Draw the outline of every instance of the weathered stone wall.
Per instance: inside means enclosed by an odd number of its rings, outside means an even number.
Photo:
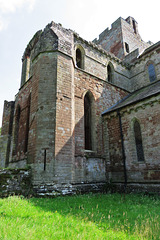
[[[132,64],[132,62],[136,61],[140,53],[139,54],[139,50],[137,47],[137,49],[131,52],[126,55],[124,60],[123,60],[125,63]]]
[[[96,38],[93,42],[97,43],[95,44],[100,44],[105,50],[112,53],[120,59],[124,59],[124,58],[128,53],[133,51],[138,48],[139,48],[140,53],[141,52],[146,48],[150,46],[150,44],[144,42],[141,38],[138,32],[138,25],[136,21],[131,17],[127,18],[126,20],[120,17],[111,25],[111,29],[108,28],[101,33],[98,40]],[[127,53],[126,49],[125,44],[126,42],[128,45],[129,50]],[[135,22],[136,32],[135,32],[132,21],[134,21]]]
[[[75,150],[74,143],[74,123],[75,125],[74,114],[75,110],[74,105],[74,71],[72,59],[68,56],[62,54],[58,54],[58,59],[57,68],[58,72],[57,77],[57,89],[56,112],[56,125],[55,148],[55,174],[57,182],[65,183],[71,182],[73,178],[73,172],[74,154]]]
[[[32,177],[32,173],[31,169],[24,169],[18,168],[20,169],[14,168],[16,169],[0,169],[0,197],[7,197],[11,195],[22,195],[26,197],[30,196],[41,197],[55,197],[61,195],[66,195],[80,193],[87,193],[91,191],[93,192],[104,191],[105,185],[102,181],[99,183],[92,181],[92,184],[71,184],[67,183],[63,184],[59,184],[49,181],[51,182],[42,182],[38,184],[38,183],[33,185]],[[87,168],[89,176],[91,173],[92,175],[92,169],[90,169],[90,164],[88,164],[88,168]],[[100,176],[97,171],[98,176],[96,176],[100,178]],[[103,171],[105,171],[105,168],[103,168]]]
[[[57,61],[57,55],[53,52],[41,54],[35,59],[33,69],[32,102],[36,104],[31,104],[31,114],[29,135],[28,158],[29,162],[33,169],[33,181],[53,181],[54,175],[54,163],[55,141],[55,132],[56,110],[56,79],[57,71],[56,67]]]
[[[131,68],[130,74],[131,72],[131,74],[132,90],[133,91],[138,89],[149,84],[150,84],[149,76],[148,71],[147,63],[151,63],[154,65],[156,74],[156,79],[159,80],[160,78],[160,50],[158,46],[155,50],[156,51],[152,51],[145,54],[137,60],[133,66]]]
[[[31,170],[21,169],[0,169],[0,197],[6,197],[10,195],[22,195],[27,196],[32,193],[31,173]]]
[[[127,43],[129,47],[129,52],[131,52],[137,49],[138,47],[140,54],[146,49],[146,48],[150,46],[150,44],[144,42],[139,34],[138,29],[138,23],[131,17],[130,16],[127,20],[122,19],[122,32],[124,48],[124,53],[125,57],[128,53],[127,54],[125,47],[125,43]],[[135,24],[135,28],[134,30],[133,22],[133,20]]]
[[[75,176],[74,183],[84,184],[85,183],[105,183],[106,181],[106,165],[105,158],[100,155],[99,156],[95,154],[93,154],[93,157],[89,156],[88,158],[87,153],[84,157],[80,156],[75,157]]]
[[[30,105],[32,100],[31,93],[32,79],[29,79],[23,86],[20,90],[16,97],[15,102],[15,108],[13,121],[12,136],[11,146],[10,155],[8,166],[11,167],[15,166],[18,162],[21,167],[25,167],[26,163],[27,152],[28,140],[29,122],[30,109]],[[22,161],[24,163],[19,163]]]
[[[32,181],[35,191],[40,193],[49,191],[51,194],[58,189],[70,191],[73,185],[75,191],[78,185],[96,183],[101,183],[112,178],[116,182],[124,182],[123,165],[121,147],[121,142],[118,119],[116,115],[112,116],[103,125],[103,120],[101,116],[102,112],[116,103],[128,94],[128,91],[132,91],[149,83],[149,79],[145,80],[147,74],[144,65],[150,60],[154,62],[157,75],[157,80],[160,76],[159,59],[159,50],[157,49],[150,54],[142,56],[130,69],[128,65],[122,61],[93,43],[85,41],[72,31],[65,29],[59,24],[52,22],[43,31],[39,31],[33,38],[26,48],[23,58],[23,66],[21,86],[19,92],[16,96],[13,124],[13,130],[11,124],[11,110],[6,111],[3,123],[2,130],[3,135],[0,139],[0,143],[3,142],[0,148],[1,166],[5,166],[7,157],[9,160],[9,167],[23,168],[28,164],[32,167]],[[144,153],[147,157],[148,165],[143,164],[139,166],[135,160],[135,153],[132,159],[128,152],[131,143],[130,132],[130,123],[132,114],[130,112],[122,116],[127,160],[132,162],[127,166],[130,174],[128,178],[131,182],[137,176],[137,181],[142,179],[146,181],[155,177],[148,166],[153,166],[153,171],[155,171],[154,159],[159,153],[156,147],[152,157],[153,161],[150,163],[151,151],[155,146],[150,145],[151,139],[145,136],[148,142],[147,149],[151,149]],[[119,18],[112,26],[111,30],[106,30],[100,35],[100,39],[105,46],[110,41],[109,47],[118,54],[123,55],[125,50],[122,40],[122,27],[126,37],[125,41],[134,36],[133,28],[126,20]],[[92,150],[87,151],[85,148],[84,121],[84,97],[88,91],[92,99],[91,104],[92,114]],[[84,52],[83,61],[84,65],[82,69],[76,66],[76,50],[78,47],[83,48],[82,55]],[[107,68],[109,63],[112,69],[113,78],[111,83],[109,82]],[[142,115],[137,115],[144,123],[145,112],[138,109],[133,115],[141,112]],[[157,123],[158,110],[154,108],[155,115],[151,116],[153,120],[153,125]],[[138,172],[139,167],[149,172],[145,177]],[[150,136],[153,133],[153,144],[158,141],[154,132],[150,132]],[[148,128],[153,130],[153,126],[145,125],[143,131]],[[11,140],[11,150],[9,150],[8,140]],[[135,58],[137,52],[131,56]],[[128,33],[131,29],[132,27],[132,34]],[[134,171],[134,163],[136,167],[136,171]],[[137,31],[137,38],[140,38]],[[111,42],[111,37],[115,40]],[[104,132],[106,139],[104,142]]]
[[[60,25],[52,23],[45,28],[43,32],[39,32],[35,35],[26,49],[23,58],[30,57],[30,78],[26,80],[28,76],[23,75],[28,73],[29,65],[22,73],[22,77],[25,79],[16,98],[14,121],[12,134],[13,136],[11,148],[10,162],[9,167],[25,167],[27,163],[32,167],[33,175],[33,183],[38,186],[44,183],[50,184],[54,182],[56,184],[105,181],[105,165],[103,143],[103,128],[101,116],[101,112],[115,103],[127,94],[124,89],[130,88],[129,75],[127,68],[119,62],[116,58],[99,51],[94,45],[74,36],[73,32],[65,29]],[[84,151],[84,124],[83,120],[84,112],[84,95],[88,90],[92,93],[95,99],[94,104],[94,113],[93,120],[94,124],[93,136],[94,154],[88,157]],[[84,48],[85,53],[84,60],[84,70],[75,67],[75,52],[74,47],[78,44]],[[107,65],[111,61],[115,68],[114,76],[112,84],[108,83],[107,74]],[[18,108],[20,109],[19,130],[16,144],[16,125]],[[28,129],[27,126],[28,110],[30,109]],[[121,89],[115,86],[121,81]]]
[[[97,181],[105,181],[105,172],[103,168],[105,164],[103,157],[101,112],[104,110],[104,102],[106,103],[105,107],[110,106],[126,95],[125,91],[110,84],[106,80],[106,64],[104,69],[103,63],[98,62],[98,56],[105,61],[105,54],[103,57],[99,52],[89,45],[85,44],[83,45],[86,54],[88,54],[90,61],[86,60],[87,56],[85,56],[85,70],[75,68],[74,63],[75,52],[71,58],[70,45],[72,39],[69,31],[64,33],[68,35],[65,41],[62,38],[63,27],[54,25],[53,24],[52,28],[60,38],[59,39],[61,45],[63,40],[63,47],[58,45],[60,51],[40,54],[33,62],[33,83],[35,82],[39,90],[37,91],[38,107],[35,118],[32,124],[36,122],[35,140],[36,144],[35,159],[31,165],[33,169],[33,182],[38,185],[44,182],[48,183],[53,182],[57,184],[72,183],[76,183]],[[91,91],[96,99],[94,108],[95,114],[95,130],[98,134],[94,134],[94,147],[96,153],[91,159],[96,159],[95,167],[90,163],[83,164],[83,169],[77,167],[77,160],[75,160],[75,156],[79,150],[83,155],[80,161],[84,162],[86,157],[84,153],[84,126],[83,122],[84,108],[84,93],[89,90]],[[127,83],[128,71],[119,63],[119,71],[124,71],[126,75]],[[92,165],[92,171],[89,170],[90,173],[87,177],[87,168]],[[80,44],[80,40],[76,40],[75,45]],[[98,177],[98,174],[101,168],[101,177]],[[99,169],[95,171],[96,167],[99,162]],[[104,77],[103,81],[98,77]],[[83,174],[84,178],[78,177]],[[92,72],[89,75],[87,71]],[[33,94],[34,88],[31,89]],[[97,144],[99,140],[101,144]],[[44,166],[46,160],[45,171]],[[79,136],[76,135],[78,132]],[[100,156],[96,154],[101,154]]]
[[[105,134],[104,138],[106,150],[108,151],[108,154],[106,154],[106,174],[108,175],[107,177],[109,181],[118,182],[124,182],[124,169],[122,152],[121,139],[120,130],[119,119],[116,112],[115,112],[113,116],[108,116],[105,120],[104,122]]]
[[[160,154],[159,141],[160,128],[159,124],[160,114],[159,109],[160,105],[160,99],[158,95],[155,97],[149,98],[144,101],[127,107],[120,110],[121,117],[122,121],[122,125],[124,141],[124,147],[126,159],[126,167],[128,183],[132,185],[144,184],[147,190],[147,184],[151,184],[157,186],[160,190],[160,173],[159,158]],[[110,154],[107,161],[108,163],[108,168],[110,176],[113,182],[120,183],[124,181],[124,174],[122,152],[120,133],[119,122],[118,117],[116,112],[114,113],[110,113],[106,119],[105,123],[108,129],[105,140],[107,141]],[[136,118],[139,121],[141,129],[143,145],[144,155],[144,161],[139,162],[137,158],[136,145],[135,140],[134,129],[133,125]]]
[[[0,168],[2,168],[6,167],[7,150],[8,142],[8,135],[3,135],[5,136],[0,136]]]
[[[135,181],[136,182],[141,182],[160,183],[160,164],[159,166],[160,152],[159,142],[160,128],[159,122],[160,116],[160,110],[159,112],[160,104],[160,96],[156,96],[156,97],[143,101],[143,103],[139,103],[130,108],[128,107],[128,112],[125,111],[122,117],[123,130],[124,134],[125,151],[126,155],[126,160],[128,176],[128,181],[131,182]],[[142,139],[144,155],[144,162],[138,162],[136,151],[136,147],[134,135],[133,124],[136,118],[138,120],[141,128],[142,135]]]
[[[0,139],[0,167],[6,167],[8,166],[11,143],[12,135],[13,120],[14,110],[15,103],[14,101],[8,102],[9,101],[4,101],[3,117],[2,122],[2,127]]]
[[[43,34],[44,36],[39,43],[39,46],[43,45],[43,53],[37,52],[37,57],[34,58],[33,65],[33,83],[35,84],[32,91],[35,91],[34,95],[37,102],[37,109],[35,109],[35,117],[33,123],[33,131],[35,131],[33,138],[35,144],[34,156],[33,151],[29,152],[29,156],[33,172],[33,180],[34,184],[53,183],[61,183],[71,181],[72,171],[71,167],[73,159],[72,143],[69,138],[72,138],[73,127],[72,116],[73,107],[72,96],[74,92],[72,94],[72,88],[73,84],[72,79],[72,62],[70,56],[72,52],[72,36],[71,31],[65,29],[60,25],[53,22],[43,31],[47,31],[47,35]],[[30,142],[30,145],[33,149],[33,142]],[[48,36],[50,41],[48,43]]]
[[[1,131],[1,135],[6,135],[11,134],[12,130],[13,117],[14,107],[14,101],[8,102],[9,101],[4,101],[4,107],[3,112],[2,125],[3,127]]]
[[[112,84],[119,86],[124,89],[130,91],[131,88],[130,73],[128,69],[125,64],[124,64],[117,58],[112,55],[112,54],[104,52],[103,49],[99,48],[94,44],[90,42],[89,43],[80,38],[75,37],[74,39],[74,43],[75,47],[81,45],[79,46],[83,47],[85,53],[84,58],[84,66],[83,70],[87,73],[91,74],[91,75],[107,82],[108,82],[108,76],[107,67],[109,63],[113,66],[113,75]],[[75,58],[75,51],[73,54],[74,60]]]
[[[123,58],[124,54],[123,44],[121,40],[122,40],[122,36],[121,23],[122,19],[120,18],[119,18],[112,24],[111,29],[108,28],[101,33],[98,40],[97,39],[92,42],[96,42],[94,43],[99,44],[107,51],[112,53],[116,56],[121,59]]]
[[[99,162],[99,169],[93,167],[94,163],[92,163],[92,166],[95,171],[93,171],[95,175],[100,171],[101,173],[101,177],[97,177],[97,181],[101,180],[105,181],[106,177],[104,173],[103,167],[105,167],[105,163],[104,159],[105,153],[104,149],[103,130],[104,132],[101,114],[105,109],[110,107],[122,98],[128,94],[125,91],[112,85],[105,81],[103,81],[92,76],[79,69],[75,69],[75,153],[76,157],[75,166],[75,177],[76,175],[75,181],[82,181],[82,176],[84,177],[83,181],[87,179],[87,175],[85,176],[85,170],[87,172],[87,168],[85,169],[86,164],[90,164],[87,162],[95,161],[95,165]],[[84,97],[87,90],[93,95],[92,112],[92,120],[93,118],[92,127],[92,137],[93,151],[92,156],[86,157],[89,153],[83,149],[85,144],[84,141],[85,137],[84,136]],[[95,179],[90,177],[90,181]]]
[[[94,111],[94,126],[96,134],[95,137],[96,140],[95,149],[98,153],[102,153],[102,124],[101,113],[106,109],[110,107],[122,98],[128,94],[128,93],[121,89],[111,85],[109,83],[96,78],[78,69],[75,69],[75,102],[76,110],[75,135],[77,131],[77,138],[76,136],[76,138],[80,140],[76,143],[76,146],[80,146],[80,148],[84,146],[84,143],[81,144],[81,141],[84,141],[84,136],[83,138],[82,134],[84,131],[82,127],[83,127],[84,123],[83,124],[84,108],[84,98],[85,92],[89,90],[93,95],[94,99],[94,107],[93,105]],[[77,130],[78,128],[79,128],[78,133]]]

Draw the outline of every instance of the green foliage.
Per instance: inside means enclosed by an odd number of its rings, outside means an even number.
[[[160,233],[160,198],[151,197],[142,195],[137,195],[129,194],[124,197],[119,194],[91,194],[85,195],[63,197],[58,197],[53,199],[37,198],[26,199],[22,197],[10,197],[6,199],[0,199],[0,239],[7,240],[21,239],[26,240],[47,239],[67,239],[71,240],[80,239],[98,240],[109,239],[123,240],[152,239],[159,239]]]

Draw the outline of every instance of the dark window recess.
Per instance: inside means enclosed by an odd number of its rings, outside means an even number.
[[[24,152],[27,152],[28,148],[28,144],[29,130],[29,125],[30,111],[31,96],[32,95],[29,95],[27,109],[27,113],[26,124],[26,128],[25,139]]]
[[[107,66],[108,76],[108,82],[112,82],[112,70],[110,66],[110,65]]]
[[[17,154],[18,148],[18,144],[19,132],[20,118],[21,110],[19,104],[16,111],[15,122],[15,126],[14,141],[14,146],[13,155]]]
[[[84,98],[84,123],[85,127],[84,125],[85,135],[85,149],[88,150],[92,150],[91,132],[91,103],[89,93],[87,93]]]
[[[148,69],[148,71],[150,82],[154,82],[156,80],[156,76],[155,69],[153,64],[149,64]]]
[[[135,20],[132,20],[134,33],[136,34],[137,33]]]
[[[44,172],[46,169],[46,161],[47,153],[47,149],[44,149]]]
[[[77,48],[76,53],[76,63],[77,67],[82,68],[82,54],[79,48],[78,50]]]
[[[129,46],[125,41],[125,48],[127,53],[129,53]]]
[[[144,161],[144,157],[143,146],[142,141],[141,130],[140,125],[138,121],[135,121],[134,126],[135,141],[137,154],[137,158],[139,162]]]

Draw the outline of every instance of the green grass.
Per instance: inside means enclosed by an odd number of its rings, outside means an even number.
[[[0,239],[15,240],[27,239],[30,240],[40,239],[44,240],[53,239],[70,239],[101,240],[105,239],[110,240],[114,239],[118,240],[141,239],[160,239],[160,197],[152,198],[147,196],[130,194],[126,195],[124,200],[119,194],[91,194],[85,195],[60,197],[49,199],[34,198],[26,199],[22,197],[11,197],[4,199],[0,199]]]

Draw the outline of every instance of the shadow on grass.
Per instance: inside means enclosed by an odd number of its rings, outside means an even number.
[[[54,214],[57,213],[71,221],[74,219],[78,220],[81,222],[93,224],[100,230],[106,232],[113,231],[116,238],[116,235],[120,236],[121,232],[123,236],[116,239],[159,239],[160,232],[160,228],[159,224],[160,220],[160,198],[157,199],[142,195],[138,195],[130,194],[126,195],[125,199],[119,194],[91,194],[87,195],[83,195],[63,197],[58,197],[53,199],[43,198],[32,198],[28,201],[41,211],[49,212]]]

